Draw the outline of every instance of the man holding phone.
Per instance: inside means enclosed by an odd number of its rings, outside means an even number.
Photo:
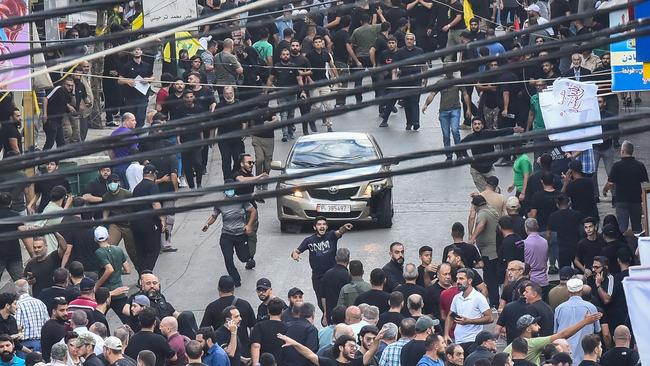
[[[466,354],[471,354],[475,345],[475,338],[483,329],[483,324],[490,324],[492,321],[492,312],[485,296],[473,288],[472,283],[474,274],[472,270],[467,268],[462,268],[457,271],[457,287],[460,292],[453,298],[449,314],[445,323],[444,339],[451,343],[449,334],[452,324],[456,324],[454,332],[455,343],[459,344],[464,350]]]

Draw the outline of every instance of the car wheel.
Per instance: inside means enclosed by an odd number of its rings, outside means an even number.
[[[287,221],[281,220],[280,221],[280,228],[281,232],[286,233],[288,230],[288,225],[289,225]]]
[[[386,228],[392,228],[392,220],[394,211],[393,210],[392,193],[392,189],[388,189],[384,192],[384,196],[380,202],[378,211],[379,213],[377,222],[379,227]]]

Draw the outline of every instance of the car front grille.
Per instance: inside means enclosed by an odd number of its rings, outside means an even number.
[[[348,199],[357,194],[359,190],[358,186],[354,187],[342,188],[332,192],[329,188],[323,189],[317,189],[307,190],[310,196],[315,199],[329,200],[330,201],[344,200]]]
[[[351,219],[358,218],[362,211],[341,212],[337,213],[328,213],[318,212],[315,210],[305,210],[305,214],[309,217],[314,218],[318,216],[322,216],[328,219]]]

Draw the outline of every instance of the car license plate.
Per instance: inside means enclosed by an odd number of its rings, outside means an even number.
[[[340,212],[345,213],[349,213],[351,210],[350,205],[342,204],[318,204],[317,207],[317,212],[330,213],[338,213]]]

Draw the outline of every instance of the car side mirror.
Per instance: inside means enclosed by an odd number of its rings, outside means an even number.
[[[271,169],[274,170],[284,170],[285,168],[285,166],[283,162],[281,161],[272,161],[271,164]]]

